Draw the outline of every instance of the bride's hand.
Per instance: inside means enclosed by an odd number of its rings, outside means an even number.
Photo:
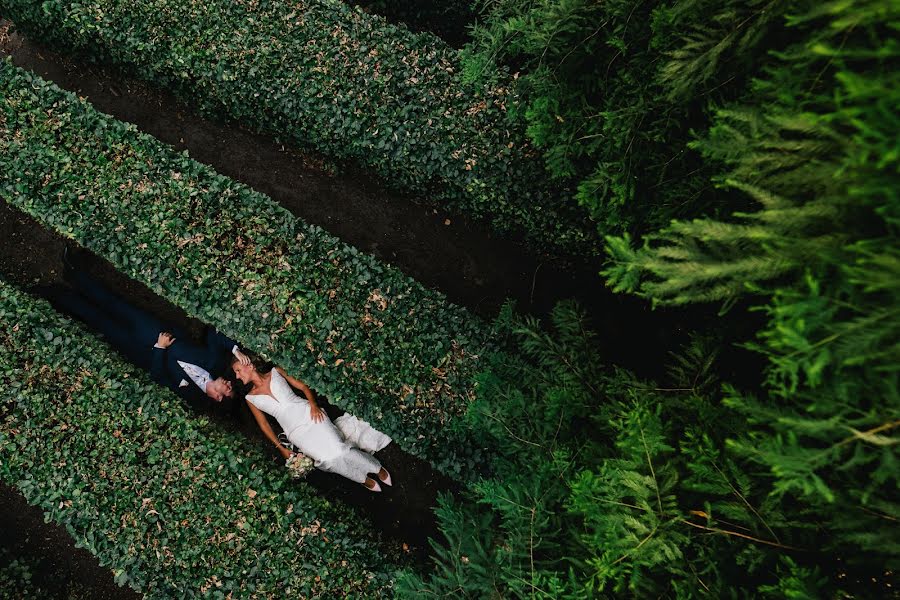
[[[284,459],[286,460],[290,458],[293,454],[292,452],[283,446],[279,446],[279,451]]]
[[[313,422],[316,423],[322,422],[325,418],[325,413],[320,407],[316,406],[310,406],[310,416]]]
[[[251,364],[251,360],[248,356],[238,349],[235,349],[233,352],[234,355],[242,365],[247,366]]]

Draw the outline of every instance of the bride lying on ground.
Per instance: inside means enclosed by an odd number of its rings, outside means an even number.
[[[359,449],[360,447],[371,452],[379,450],[390,443],[390,438],[355,418],[346,415],[338,418],[361,435],[344,436],[317,404],[312,390],[301,381],[289,375],[278,366],[264,373],[252,363],[245,364],[233,359],[231,367],[238,379],[251,388],[245,397],[252,413],[264,435],[275,445],[286,459],[293,453],[281,445],[263,413],[275,418],[292,444],[315,462],[315,466],[323,471],[336,473],[361,484],[374,493],[381,491],[380,483],[368,475],[375,474],[382,484],[391,485],[390,475],[375,457]],[[306,398],[297,395],[290,386],[302,391]]]

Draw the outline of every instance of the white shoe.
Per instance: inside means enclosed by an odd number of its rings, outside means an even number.
[[[380,481],[386,485],[391,486],[392,486],[392,482],[390,474],[387,470],[382,467],[382,469],[386,474],[386,476],[383,480],[380,475],[380,472],[377,474]]]

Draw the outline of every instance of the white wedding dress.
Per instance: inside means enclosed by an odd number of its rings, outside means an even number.
[[[306,398],[297,395],[276,368],[271,373],[270,388],[273,396],[262,394],[249,394],[245,397],[257,408],[276,419],[290,442],[304,454],[314,460],[316,468],[339,474],[355,482],[364,483],[368,473],[378,473],[382,467],[377,459],[354,446],[358,446],[369,452],[376,452],[392,441],[389,437],[371,427],[368,423],[350,415],[343,415],[336,420],[337,425],[346,429],[346,434],[337,428],[323,412],[324,420],[318,423],[311,421],[310,406]]]

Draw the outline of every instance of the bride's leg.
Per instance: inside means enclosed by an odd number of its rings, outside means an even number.
[[[350,448],[336,460],[334,465],[335,471],[347,478],[365,485],[370,488],[373,486],[368,482],[378,483],[368,477],[368,473],[377,473],[381,470],[381,466],[377,459],[366,453],[354,448]]]
[[[325,471],[338,474],[352,481],[371,487],[370,481],[375,482],[368,477],[368,472],[376,473],[382,468],[377,460],[367,454],[355,449],[348,447],[346,451],[335,458],[317,463],[317,467]]]

